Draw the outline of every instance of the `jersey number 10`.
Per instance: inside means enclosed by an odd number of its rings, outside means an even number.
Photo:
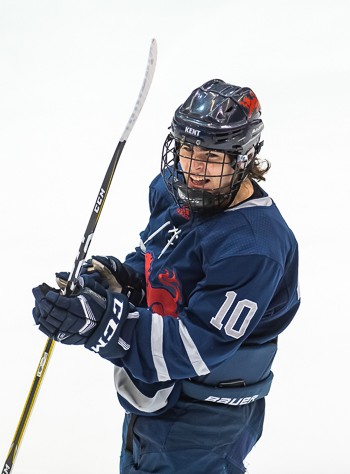
[[[235,302],[238,293],[229,290],[226,294],[226,299],[216,315],[216,316],[211,319],[210,323],[219,330],[221,330],[223,326],[223,321],[230,311],[232,310],[230,317],[224,327],[225,333],[229,336],[237,339],[243,336],[249,324],[257,309],[257,305],[255,302],[245,299]],[[246,308],[248,311],[240,325],[234,329],[242,313]]]

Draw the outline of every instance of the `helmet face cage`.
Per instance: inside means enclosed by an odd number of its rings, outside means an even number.
[[[190,142],[176,138],[170,133],[166,139],[163,148],[161,173],[169,191],[179,206],[190,208],[192,212],[211,213],[225,209],[231,205],[237,193],[242,182],[247,175],[254,157],[254,152],[247,155],[234,154],[197,146]]]

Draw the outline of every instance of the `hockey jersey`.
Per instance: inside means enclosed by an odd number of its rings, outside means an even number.
[[[178,207],[171,198],[160,175],[150,185],[150,219],[146,228],[140,235],[140,245],[124,261],[145,279],[146,304],[135,309],[131,327],[126,320],[120,336],[129,343],[124,357],[111,360],[115,365],[115,384],[120,402],[127,411],[151,415],[158,414],[174,405],[181,393],[183,380],[206,381],[215,385],[223,375],[219,368],[223,366],[226,380],[239,377],[246,379],[245,372],[249,372],[249,357],[238,357],[242,348],[263,346],[272,342],[289,325],[299,306],[298,275],[298,248],[296,240],[273,201],[260,187],[262,197],[250,199],[234,207],[210,216],[189,213],[188,209]],[[210,380],[211,374],[219,374],[214,380]]]

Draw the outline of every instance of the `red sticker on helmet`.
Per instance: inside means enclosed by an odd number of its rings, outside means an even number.
[[[248,110],[248,119],[252,116],[254,112],[259,110],[260,109],[260,105],[258,100],[254,93],[250,90],[249,95],[250,96],[246,96],[238,102],[241,105]]]

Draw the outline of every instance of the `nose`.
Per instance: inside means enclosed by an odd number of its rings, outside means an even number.
[[[197,154],[193,154],[191,162],[190,169],[192,172],[201,173],[203,173],[205,170],[206,166],[206,162],[198,156],[195,155]]]

